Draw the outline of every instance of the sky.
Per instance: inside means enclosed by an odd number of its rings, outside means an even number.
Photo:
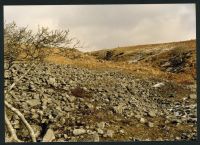
[[[38,25],[48,27],[51,29],[70,29],[70,37],[75,37],[80,40],[84,47],[78,50],[85,51],[93,51],[108,48],[112,48],[124,46],[130,46],[144,44],[158,43],[196,39],[196,21],[195,4],[133,4],[129,5],[78,5],[32,6],[4,6],[4,21],[9,22],[15,21],[18,26],[27,26],[35,31],[38,29]]]

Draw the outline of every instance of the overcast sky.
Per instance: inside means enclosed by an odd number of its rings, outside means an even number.
[[[28,27],[36,31],[38,25],[47,26],[53,29],[69,29],[72,36],[77,37],[85,46],[80,50],[89,51],[107,48],[112,48],[120,46],[127,46],[141,44],[165,42],[185,40],[196,38],[196,33],[195,4],[158,4],[154,5],[144,4],[142,5],[73,5],[51,6],[4,6],[4,19],[7,22],[15,21],[20,26],[30,26]]]

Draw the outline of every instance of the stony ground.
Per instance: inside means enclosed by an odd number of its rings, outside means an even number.
[[[47,130],[51,129],[51,133],[55,135],[54,141],[112,141],[163,140],[196,140],[197,136],[197,110],[196,84],[187,85],[179,84],[158,78],[140,78],[134,75],[115,70],[92,70],[66,65],[60,65],[45,63],[41,63],[29,72],[13,89],[10,94],[6,96],[6,100],[21,111],[32,126],[37,134],[38,141],[41,141]],[[5,72],[5,89],[28,69],[27,64],[20,63],[14,65],[10,70]],[[28,132],[23,126],[18,118],[11,113],[9,115],[20,139],[29,141]]]

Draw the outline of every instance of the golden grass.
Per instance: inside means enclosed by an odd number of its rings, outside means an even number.
[[[62,56],[55,56],[55,55],[47,58],[46,61],[53,63],[60,64],[67,64],[72,65],[78,67],[86,68],[96,70],[109,70],[107,69],[118,70],[127,73],[137,75],[138,77],[147,78],[153,77],[166,79],[169,80],[174,81],[178,83],[190,83],[194,82],[194,78],[196,74],[194,70],[196,69],[194,69],[190,71],[185,71],[187,72],[177,74],[164,72],[162,71],[158,68],[151,66],[151,64],[145,63],[141,63],[143,62],[136,64],[129,64],[125,62],[118,62],[106,61],[100,62],[96,59],[92,57],[85,59],[86,58],[72,59],[66,58]]]

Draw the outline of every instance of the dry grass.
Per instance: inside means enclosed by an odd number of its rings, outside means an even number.
[[[196,70],[195,66],[196,60],[196,54],[195,49],[196,47],[195,40],[191,40],[189,41],[178,42],[166,43],[158,44],[142,45],[127,47],[122,47],[114,49],[113,48],[114,53],[124,52],[125,56],[125,57],[132,53],[139,52],[148,50],[159,47],[164,48],[169,47],[182,48],[180,49],[175,49],[175,51],[181,51],[185,52],[188,51],[192,51],[192,56],[189,58],[187,63],[189,63],[192,67],[187,68],[186,67],[184,72],[176,74],[174,73],[168,73],[160,70],[158,63],[163,59],[169,58],[171,52],[163,52],[163,53],[156,56],[155,61],[140,61],[139,63],[135,64],[130,64],[126,62],[128,61],[105,61],[96,59],[95,56],[91,55],[87,53],[83,53],[77,50],[67,50],[65,56],[62,56],[58,54],[50,55],[47,59],[46,57],[45,61],[58,64],[67,64],[75,66],[80,67],[97,70],[107,70],[109,69],[118,71],[122,71],[126,73],[129,73],[134,74],[140,77],[147,78],[151,77],[167,79],[179,83],[192,83],[195,81],[196,75]],[[106,51],[107,50],[103,50],[94,52],[95,53],[105,53]],[[58,48],[54,48],[54,52],[58,52]]]
[[[75,60],[70,59],[60,56],[52,56],[48,58],[47,61],[52,62],[58,64],[67,64],[79,67],[91,69],[96,70],[106,70],[110,69],[122,71],[126,73],[129,73],[134,74],[140,77],[146,78],[153,77],[161,78],[170,80],[175,81],[178,83],[192,83],[194,80],[195,72],[194,70],[196,69],[193,69],[193,73],[191,73],[191,71],[180,74],[168,73],[162,71],[158,68],[152,66],[147,63],[131,64],[130,64],[123,62],[118,62],[106,61],[100,62],[94,58],[92,57],[89,59],[83,59],[85,58],[79,59],[73,59]]]

